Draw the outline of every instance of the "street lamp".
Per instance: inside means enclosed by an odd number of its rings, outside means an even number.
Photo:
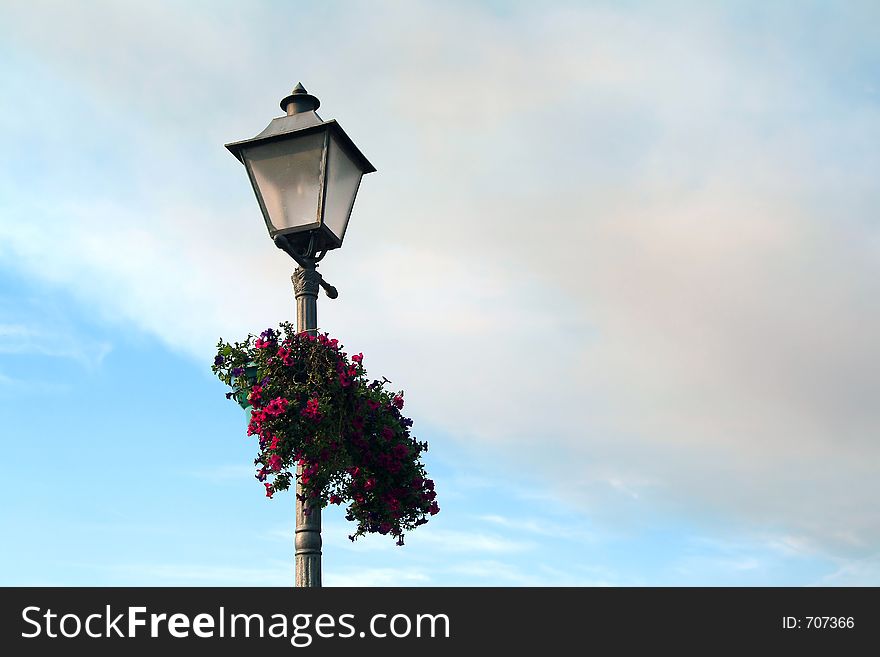
[[[315,113],[321,102],[298,83],[294,91],[280,102],[286,116],[276,118],[255,138],[226,144],[226,148],[245,166],[270,235],[277,247],[289,254],[299,264],[292,277],[297,305],[297,331],[317,333],[316,304],[319,286],[332,298],[337,298],[337,290],[326,283],[316,269],[318,263],[329,250],[341,247],[362,175],[376,171],[335,120],[324,121]],[[300,472],[297,468],[295,556],[296,587],[321,587],[321,520],[320,507],[311,508],[301,497]]]

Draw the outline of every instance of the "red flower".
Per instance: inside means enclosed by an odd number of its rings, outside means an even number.
[[[359,364],[362,364],[363,356],[362,352],[358,354],[356,354],[351,357],[351,360]]]
[[[272,484],[268,483],[264,483],[264,485],[266,489],[266,496],[270,498],[272,498],[273,495],[275,491],[274,490]]]
[[[282,397],[277,398],[272,400],[266,408],[265,412],[273,416],[277,416],[286,412],[288,404],[288,400]]]
[[[393,397],[392,404],[398,409],[402,409],[404,405],[404,401],[402,396],[398,395],[397,395]]]
[[[277,355],[279,357],[282,359],[283,364],[289,366],[294,364],[294,361],[291,355],[291,351],[283,346],[278,348]]]
[[[277,472],[281,470],[282,466],[282,460],[280,456],[274,453],[269,459],[267,464],[269,468],[273,471]]]
[[[305,408],[302,409],[301,414],[303,416],[312,419],[319,422],[321,418],[321,414],[319,411],[319,399],[315,398],[312,398],[307,401]]]

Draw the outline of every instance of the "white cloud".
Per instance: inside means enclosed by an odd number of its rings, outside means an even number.
[[[465,585],[477,586],[485,584],[487,581],[504,583],[501,585],[534,587],[539,586],[613,586],[622,584],[616,577],[608,579],[582,572],[578,568],[568,569],[561,569],[538,563],[526,570],[520,565],[494,560],[476,560],[453,565],[449,568],[449,572],[464,579]]]
[[[816,584],[826,586],[846,587],[859,586],[876,586],[876,582],[880,581],[880,554],[875,553],[859,559],[839,560],[837,569],[832,573],[821,578]]]
[[[478,517],[481,522],[490,524],[519,533],[525,533],[551,537],[556,540],[561,539],[582,542],[595,542],[597,536],[574,525],[574,523],[564,524],[550,520],[527,517],[523,518],[511,518],[493,514]]]
[[[0,323],[0,354],[33,355],[71,359],[89,367],[97,367],[113,347],[107,342],[93,340],[55,329],[47,329],[20,324],[8,324]]]
[[[196,9],[104,9],[113,21],[104,41],[95,37],[91,13],[67,8],[70,20],[43,28],[39,10],[17,9],[11,18],[28,27],[15,38],[59,78],[74,80],[84,96],[65,99],[71,106],[93,96],[130,120],[111,124],[115,136],[131,138],[132,151],[110,150],[148,190],[62,191],[37,199],[6,195],[0,246],[20,270],[65,287],[110,319],[131,323],[204,360],[219,336],[233,336],[293,315],[288,263],[265,239],[243,174],[219,144],[259,130],[274,110],[264,96],[299,70],[331,116],[346,111],[344,125],[381,169],[364,181],[345,249],[321,265],[341,299],[320,301],[320,324],[367,354],[367,368],[406,388],[408,409],[422,422],[492,450],[554,486],[558,494],[612,523],[670,509],[801,537],[837,555],[865,557],[880,541],[876,511],[880,375],[880,311],[874,301],[880,266],[880,237],[874,217],[880,126],[874,98],[862,83],[872,21],[842,16],[821,24],[807,14],[768,9],[751,29],[732,30],[737,10],[642,10],[555,6],[496,18],[482,8],[413,3],[405,8],[353,6],[332,26],[339,50],[313,49],[324,35],[311,15],[296,16],[309,38],[280,54],[258,41],[261,14],[196,22]],[[45,130],[73,132],[49,106]],[[146,55],[153,67],[146,81],[130,75]],[[107,38],[125,57],[105,58]],[[285,30],[281,17],[266,29]]]
[[[69,390],[69,386],[65,384],[49,381],[12,377],[0,372],[0,395],[18,395],[23,393],[54,394],[60,393]]]
[[[430,526],[426,526],[407,538],[408,542],[415,546],[427,545],[443,554],[455,552],[483,552],[498,553],[521,552],[533,550],[535,545],[527,541],[476,531],[467,531],[436,529]]]
[[[197,563],[162,563],[138,562],[106,565],[88,564],[75,564],[80,567],[106,571],[109,575],[118,577],[129,586],[292,586],[292,570],[288,564],[276,563],[269,564],[265,567],[245,568]]]
[[[329,573],[323,577],[323,585],[331,587],[370,587],[393,586],[415,586],[424,585],[431,580],[427,572],[413,569],[390,569],[380,568],[376,569],[361,569]]]

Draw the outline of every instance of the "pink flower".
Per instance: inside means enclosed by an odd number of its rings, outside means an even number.
[[[319,411],[319,398],[312,398],[307,401],[306,406],[301,410],[301,415],[316,421],[320,421],[321,417],[322,417]]]
[[[270,470],[277,472],[281,470],[282,466],[282,460],[280,456],[274,453],[269,459],[267,464]]]
[[[272,343],[269,341],[265,340],[262,338],[258,338],[255,343],[255,348],[260,349],[266,348],[270,347]]]
[[[270,450],[277,450],[280,444],[279,438],[277,436],[273,436],[272,439],[271,443],[269,447]]]
[[[404,401],[402,396],[398,395],[397,395],[393,397],[392,403],[396,408],[401,409],[402,409],[404,405]]]
[[[359,364],[362,364],[363,356],[362,352],[358,354],[356,354],[351,357],[351,360]]]
[[[273,495],[275,491],[270,483],[264,483],[264,485],[266,489],[266,497],[272,498]]]
[[[288,400],[282,397],[278,397],[270,402],[268,406],[266,407],[265,412],[273,416],[277,416],[286,412],[288,404]]]
[[[294,361],[291,355],[291,351],[283,346],[278,348],[277,355],[279,357],[282,359],[283,364],[289,366],[294,364]]]

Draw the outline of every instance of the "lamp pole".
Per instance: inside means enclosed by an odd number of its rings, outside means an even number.
[[[301,482],[302,466],[298,464],[296,475],[295,582],[296,587],[322,587],[321,568],[321,507],[303,499]],[[298,265],[292,277],[296,300],[298,332],[307,332],[312,335],[317,334],[317,296],[322,278],[313,265],[304,267]]]
[[[320,505],[304,498],[301,482],[302,466],[297,464],[295,491],[296,495],[295,512],[295,587],[322,587],[322,568],[321,509]],[[296,302],[297,332],[317,335],[317,300],[319,288],[323,288],[327,296],[332,299],[337,298],[338,294],[336,288],[328,284],[317,270],[317,263],[323,256],[312,256],[312,244],[305,253],[296,252],[284,236],[276,236],[275,240],[276,246],[290,254],[299,263],[291,278],[293,284]]]

